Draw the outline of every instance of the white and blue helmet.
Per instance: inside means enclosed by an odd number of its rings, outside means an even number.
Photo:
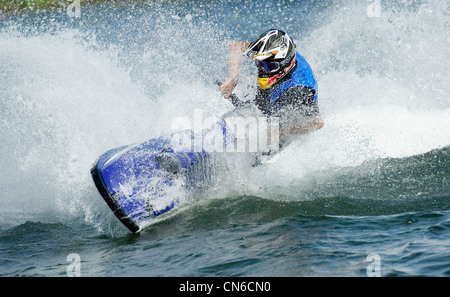
[[[260,71],[271,74],[281,73],[284,69],[292,64],[292,60],[295,59],[296,48],[292,38],[286,33],[280,30],[272,29],[260,35],[258,39],[250,44],[244,54],[255,60]]]

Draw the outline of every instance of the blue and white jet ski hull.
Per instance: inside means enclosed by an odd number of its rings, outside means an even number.
[[[173,195],[166,197],[167,189],[174,186],[177,174],[183,174],[183,171],[207,157],[206,152],[176,152],[170,148],[170,140],[162,138],[150,140],[140,144],[121,147],[110,150],[100,156],[91,169],[91,174],[97,188],[101,195],[118,219],[132,232],[138,232],[149,219],[160,215],[174,208],[181,198]]]

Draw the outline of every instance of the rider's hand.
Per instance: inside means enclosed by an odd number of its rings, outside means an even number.
[[[237,77],[229,77],[225,82],[220,85],[220,90],[225,99],[228,99],[232,93],[238,82],[238,81]]]

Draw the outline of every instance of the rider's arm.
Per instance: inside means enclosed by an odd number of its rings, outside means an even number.
[[[229,74],[227,79],[220,87],[220,89],[224,97],[224,98],[228,99],[230,96],[234,88],[236,87],[238,79],[240,61],[242,54],[247,48],[251,42],[233,42],[229,48],[229,59],[228,68]]]
[[[288,128],[289,129],[283,129],[283,127],[280,131],[280,137],[284,137],[288,135],[293,135],[304,134],[312,132],[320,129],[324,126],[324,122],[319,112],[318,114],[314,115],[316,116],[309,117],[304,120],[300,123]]]
[[[284,107],[280,109],[279,115],[280,117],[280,139],[290,135],[295,135],[309,133],[320,129],[324,126],[324,122],[319,112],[319,108],[315,99],[316,92],[310,88],[301,86],[288,89],[279,99],[279,103]]]

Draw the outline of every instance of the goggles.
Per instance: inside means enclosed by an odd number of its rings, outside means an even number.
[[[280,68],[280,63],[276,62],[270,62],[260,61],[256,61],[256,65],[257,65],[259,69],[263,70],[265,73],[269,73],[278,71]]]
[[[258,75],[258,84],[261,89],[266,89],[270,87],[279,79],[284,76],[287,72],[291,70],[295,64],[296,59],[295,55],[289,66],[284,69],[281,73],[277,72],[280,68],[280,63],[278,62],[271,62],[257,61],[257,65],[259,69],[266,73],[275,72],[272,76],[265,75],[262,77]],[[267,70],[271,70],[272,71],[267,71]]]

